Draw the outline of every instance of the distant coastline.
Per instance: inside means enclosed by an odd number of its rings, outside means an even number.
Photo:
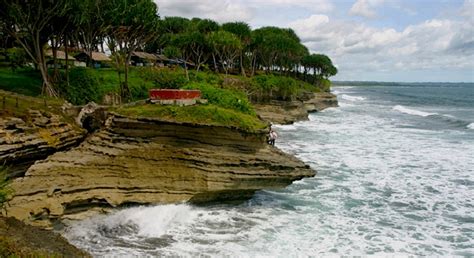
[[[395,82],[373,81],[332,81],[332,85],[335,86],[400,86],[421,85],[441,86],[444,85],[470,85],[474,86],[474,82]]]

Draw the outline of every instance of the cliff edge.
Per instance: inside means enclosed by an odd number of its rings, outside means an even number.
[[[327,92],[313,93],[309,92],[300,99],[291,101],[285,101],[273,100],[266,103],[258,103],[254,104],[255,109],[260,118],[268,122],[279,124],[291,124],[297,121],[308,120],[308,114],[312,112],[318,112],[330,107],[337,107],[338,104],[336,95]]]
[[[135,204],[166,203],[188,201],[196,203],[223,200],[241,200],[251,197],[256,190],[284,187],[299,179],[314,176],[315,172],[301,161],[277,149],[266,144],[266,131],[249,132],[229,127],[173,122],[141,117],[126,117],[113,113],[108,119],[104,128],[92,134],[79,146],[63,152],[58,152],[50,156],[45,160],[37,162],[28,169],[24,177],[13,180],[11,187],[15,193],[7,208],[8,214],[28,223],[48,227],[61,220],[82,218],[92,212],[102,212],[109,208]]]

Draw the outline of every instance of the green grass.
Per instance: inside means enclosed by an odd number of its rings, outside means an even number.
[[[64,103],[64,100],[55,98],[39,98],[21,95],[1,90],[0,91],[0,117],[5,116],[10,116],[17,117],[25,119],[25,121],[29,121],[29,115],[28,110],[31,109],[45,111],[56,114],[61,115],[61,107]],[[5,98],[5,105],[3,105],[3,101]]]
[[[127,107],[123,107],[115,109],[116,112],[125,116],[158,118],[164,120],[174,122],[187,122],[192,123],[240,128],[249,131],[255,131],[266,128],[266,124],[264,123],[255,116],[216,106],[211,104],[207,105],[198,105],[181,107],[175,106],[165,106],[154,104],[146,104],[146,105]]]
[[[5,67],[0,67],[0,89],[13,92],[19,93],[24,95],[33,96],[37,96],[41,94],[42,79],[39,72],[33,70],[28,68],[23,69],[19,69],[14,72],[9,68]]]

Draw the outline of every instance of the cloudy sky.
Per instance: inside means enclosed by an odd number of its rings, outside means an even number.
[[[245,21],[253,28],[268,26],[288,27],[293,28],[311,52],[328,54],[339,69],[339,74],[333,79],[340,80],[397,81],[433,81],[474,82],[474,0],[154,0],[158,4],[160,16],[176,16],[210,18],[219,22],[238,21]]]

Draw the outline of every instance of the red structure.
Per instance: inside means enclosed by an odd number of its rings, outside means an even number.
[[[201,96],[201,91],[199,90],[189,90],[169,89],[153,89],[149,90],[149,95],[151,100],[175,100],[194,99],[199,99]]]

